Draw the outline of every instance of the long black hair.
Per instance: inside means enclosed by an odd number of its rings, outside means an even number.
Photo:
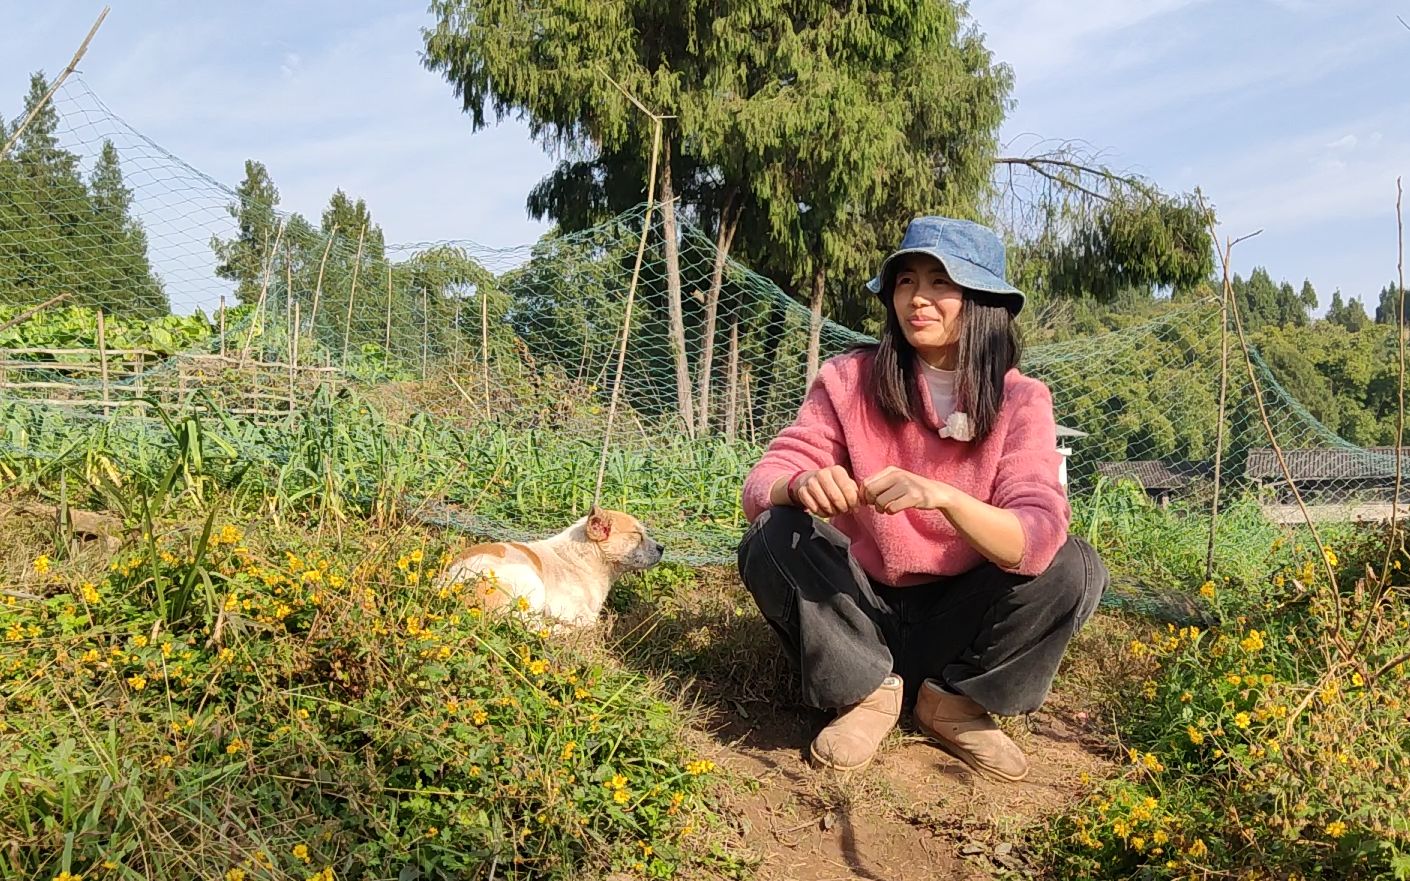
[[[958,409],[968,415],[973,427],[975,442],[987,437],[996,422],[1003,399],[1006,372],[1018,365],[1021,354],[1021,343],[1014,320],[1014,314],[1000,295],[962,288],[964,304],[960,314],[956,392]],[[880,296],[886,307],[886,319],[878,342],[858,347],[875,353],[867,381],[870,391],[886,414],[896,421],[910,421],[924,411],[914,371],[918,354],[902,332],[889,285]]]

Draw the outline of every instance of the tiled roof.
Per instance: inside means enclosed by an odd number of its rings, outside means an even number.
[[[1372,447],[1363,449],[1357,448],[1337,449],[1323,448],[1284,450],[1283,455],[1294,481],[1311,480],[1390,479],[1395,475],[1395,447]],[[1256,479],[1283,479],[1283,472],[1271,447],[1250,449],[1245,466],[1245,476]],[[1401,468],[1410,480],[1410,447],[1401,447]]]
[[[1097,467],[1098,473],[1109,478],[1133,480],[1146,489],[1177,489],[1188,485],[1201,475],[1201,469],[1194,463],[1167,463],[1157,460],[1132,460],[1128,461],[1099,463]]]

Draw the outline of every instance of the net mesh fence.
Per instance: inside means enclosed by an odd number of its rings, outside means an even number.
[[[56,94],[49,126],[0,163],[0,328],[0,388],[0,477],[101,459],[118,471],[141,467],[181,441],[172,414],[198,414],[211,457],[280,488],[321,478],[350,505],[414,504],[426,519],[492,537],[522,539],[553,533],[591,504],[644,208],[578,233],[551,233],[523,247],[492,250],[464,240],[389,245],[374,227],[317,222],[261,204],[192,168],[126,124],[77,76]],[[770,438],[792,419],[805,391],[812,312],[765,277],[717,253],[711,234],[680,222],[678,284],[671,283],[658,211],[651,219],[622,375],[620,411],[608,447],[602,502],[636,513],[664,539],[670,557],[685,562],[728,562],[743,528],[739,484]],[[1132,481],[1153,498],[1207,506],[1213,492],[1221,371],[1219,302],[1206,298],[1162,303],[1079,337],[1031,328],[1022,367],[1052,388],[1068,486],[1077,508],[1112,481]],[[1270,518],[1292,520],[1291,502],[1258,405],[1286,453],[1287,466],[1311,505],[1328,516],[1372,516],[1389,505],[1396,451],[1355,447],[1328,429],[1286,391],[1255,351],[1248,366],[1234,344],[1227,381],[1220,482],[1228,493],[1256,493]],[[817,346],[822,359],[869,341],[866,335],[822,319]]]

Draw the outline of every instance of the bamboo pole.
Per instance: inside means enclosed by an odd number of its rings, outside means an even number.
[[[290,360],[288,372],[288,390],[289,412],[292,416],[296,405],[295,382],[298,368],[299,348],[299,336],[298,329],[300,318],[300,304],[294,304],[294,329],[290,336],[290,349],[289,356]]]
[[[321,296],[321,291],[327,259],[338,230],[338,225],[334,224],[327,240],[321,259],[317,276],[310,318],[311,333],[316,334],[316,327],[317,317]]]
[[[426,381],[428,374],[429,340],[429,305],[428,292],[423,286],[423,338],[421,368],[421,380]]]
[[[102,397],[105,415],[107,413],[110,400],[109,375],[107,361],[105,319],[103,309],[98,309],[97,314],[97,341],[101,375]]]
[[[366,230],[366,223],[360,230],[346,312],[342,352],[342,366],[346,370],[349,353],[350,335],[352,314]]]
[[[105,5],[85,38],[66,67],[54,81],[46,92],[25,117],[0,151],[0,159],[6,157],[32,121],[49,102],[60,86],[76,69],[78,64],[85,54],[90,43],[104,21],[111,8]]]
[[[226,299],[224,295],[220,295],[220,316],[219,325],[220,353],[222,357],[226,357]]]
[[[392,269],[391,262],[387,261],[387,287],[386,316],[384,342],[384,348],[386,356],[390,358],[391,352],[391,333],[392,317],[393,283]]]

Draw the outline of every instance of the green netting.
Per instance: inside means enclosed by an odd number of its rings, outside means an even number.
[[[284,491],[322,481],[350,506],[401,505],[437,522],[492,536],[529,539],[560,528],[591,502],[623,317],[644,211],[632,211],[587,231],[549,235],[522,248],[490,249],[465,240],[389,245],[355,208],[315,222],[251,201],[181,162],[126,125],[76,77],[57,94],[55,141],[77,168],[90,168],[108,143],[117,151],[128,201],[128,235],[145,237],[159,302],[145,285],[99,270],[113,258],[113,240],[72,235],[60,221],[95,211],[92,184],[50,193],[44,205],[9,203],[0,177],[0,322],[61,292],[70,299],[0,336],[0,458],[16,474],[39,463],[110,461],[118,468],[144,468],[178,441],[165,414],[200,413],[210,454],[265,490]],[[671,284],[658,214],[643,264],[602,498],[647,520],[680,562],[728,562],[743,526],[738,484],[769,438],[792,418],[805,389],[812,314],[766,278],[731,259],[717,263],[713,237],[682,220],[679,232],[679,326],[673,334]],[[1133,479],[1152,496],[1207,504],[1212,492],[1220,379],[1220,313],[1217,301],[1154,302],[1139,316],[1115,317],[1112,327],[1070,339],[1060,325],[1032,328],[1023,368],[1052,387],[1071,492],[1079,503],[1107,481]],[[1255,353],[1264,407],[1299,485],[1323,516],[1350,517],[1388,506],[1395,451],[1360,448],[1343,441],[1294,400]],[[1221,479],[1227,494],[1262,491],[1269,517],[1288,519],[1287,498],[1237,346],[1228,383]],[[868,339],[826,319],[817,328],[823,359]]]

